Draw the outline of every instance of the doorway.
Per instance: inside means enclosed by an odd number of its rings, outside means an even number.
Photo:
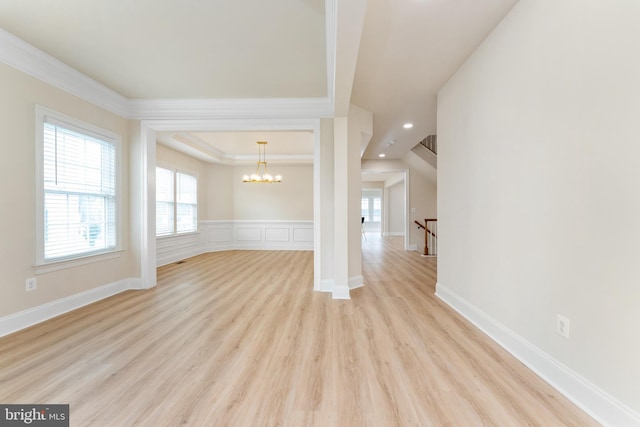
[[[363,245],[368,235],[381,237],[402,236],[404,249],[409,251],[410,243],[409,191],[409,170],[362,170],[361,176],[362,182],[361,208],[362,216],[366,218],[363,223]]]

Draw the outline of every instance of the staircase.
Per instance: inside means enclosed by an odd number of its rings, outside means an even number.
[[[425,243],[424,250],[422,256],[437,256],[437,219],[425,219],[424,225],[418,221],[413,222],[418,225],[418,227],[425,230]]]
[[[437,169],[437,135],[429,135],[412,148],[412,151],[428,163],[433,167]]]

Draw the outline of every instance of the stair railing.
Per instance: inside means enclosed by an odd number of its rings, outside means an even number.
[[[425,223],[424,225],[418,221],[414,221],[418,226],[420,228],[425,230],[425,243],[424,250],[422,256],[437,256],[437,219],[425,219]]]
[[[419,142],[419,143],[429,150],[434,154],[437,155],[437,135],[429,135]]]

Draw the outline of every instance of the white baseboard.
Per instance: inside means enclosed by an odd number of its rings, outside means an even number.
[[[156,266],[162,266],[205,253],[233,250],[279,250],[314,251],[313,233],[314,229],[313,221],[284,221],[276,220],[270,221],[236,220],[208,220],[199,222],[199,232],[180,235],[159,237],[156,241]]]
[[[350,298],[350,291],[348,286],[335,286],[335,284],[332,290],[332,299],[338,299],[349,300]]]
[[[127,290],[136,289],[141,289],[142,283],[140,279],[125,279],[115,282],[60,299],[51,302],[0,318],[0,337],[10,334],[79,308],[109,297]]]
[[[364,285],[364,279],[362,275],[358,276],[350,277],[348,283],[349,289],[354,289],[365,286]]]
[[[411,245],[408,246],[408,247],[410,251],[417,251],[418,249],[417,250],[417,245],[413,244]]]
[[[320,292],[332,292],[332,291],[334,284],[334,280],[330,279],[325,279],[320,281],[320,289],[317,290]]]
[[[141,290],[145,289],[141,278],[130,278],[129,281],[129,290]]]
[[[640,415],[576,373],[569,368],[501,324],[491,317],[474,306],[441,283],[436,283],[436,295],[447,304],[463,316],[547,382],[599,422],[606,426],[625,427],[640,426]]]
[[[347,286],[335,286],[335,281],[326,279],[321,281],[321,288],[317,291],[324,292],[332,292],[332,299],[350,299],[350,290],[365,286],[364,285],[363,280],[363,276],[355,276],[349,278]]]
[[[168,255],[170,256],[157,257],[156,266],[158,267],[170,264],[189,258],[199,255],[206,252],[200,248],[195,249],[191,249],[186,251],[174,252]]]

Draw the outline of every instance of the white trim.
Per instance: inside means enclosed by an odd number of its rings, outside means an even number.
[[[71,259],[51,262],[44,264],[38,264],[33,266],[36,274],[41,274],[66,269],[73,268],[91,263],[104,261],[121,257],[124,250],[116,250],[109,252],[82,256]]]
[[[140,279],[123,279],[118,281],[73,295],[56,300],[51,302],[0,318],[0,337],[10,334],[79,308],[128,290],[137,289],[141,288]]]
[[[359,288],[364,286],[364,279],[362,275],[358,275],[360,276],[354,276],[350,277],[348,281],[348,285],[350,290]]]
[[[332,299],[348,300],[352,299],[350,297],[350,290],[348,286],[336,286],[334,285],[332,289]]]
[[[579,407],[599,422],[606,426],[640,426],[640,415],[607,393],[549,355],[504,326],[441,283],[436,283],[436,295],[443,301],[467,319],[487,335]]]
[[[220,119],[249,118],[257,119],[262,118],[286,118],[330,117],[333,113],[333,105],[328,98],[268,98],[264,99],[163,99],[154,100],[146,99],[142,100],[138,99],[129,100],[129,119],[181,119],[213,117]]]
[[[136,237],[140,238],[140,269],[143,288],[147,289],[157,286],[156,253],[156,186],[155,182],[156,168],[156,130],[147,126],[141,121],[140,128],[140,142],[139,146],[140,164],[136,165],[130,162],[131,174],[138,173],[141,199],[134,202],[139,206],[130,206],[130,211],[138,215],[140,235]]]
[[[152,280],[155,286],[155,271],[157,260],[155,233],[155,132],[163,131],[176,132],[215,131],[288,130],[305,130],[313,132],[315,137],[314,154],[314,227],[314,238],[311,246],[314,250],[314,289],[319,289],[320,273],[320,244],[319,235],[321,203],[319,180],[317,176],[320,166],[319,154],[320,150],[320,118],[279,118],[275,119],[257,118],[203,118],[194,119],[141,120],[140,124],[141,128],[141,139],[143,162],[140,173],[147,177],[146,181],[142,179],[142,209],[148,209],[146,213],[142,214],[142,225],[141,270],[143,274],[143,282],[147,283]],[[208,251],[228,250],[234,247],[228,244],[209,246]],[[241,249],[274,249],[264,246],[257,248],[245,246]],[[148,135],[153,134],[153,139]]]
[[[154,119],[143,120],[142,122],[147,128],[152,129],[157,132],[180,132],[247,131],[290,131],[294,130],[307,131],[319,131],[319,119],[315,118],[249,118],[207,117],[209,118],[189,119],[183,118],[158,120]]]
[[[199,255],[207,251],[204,242],[204,234],[199,231],[198,233],[178,234],[156,237],[156,262],[157,266],[167,265],[184,259]],[[202,225],[199,223],[199,229],[202,230]]]
[[[36,247],[35,267],[37,273],[53,271],[85,264],[92,262],[119,257],[122,250],[122,217],[123,211],[122,184],[122,140],[119,134],[45,107],[35,104],[35,155],[36,163],[35,167],[36,183],[35,195],[36,209],[35,215]],[[45,195],[44,172],[44,127],[46,123],[64,127],[70,130],[98,139],[113,146],[115,153],[115,223],[115,247],[93,252],[86,252],[71,256],[65,259],[45,260]]]
[[[214,252],[224,250],[314,250],[315,225],[313,221],[286,221],[276,220],[268,221],[246,220],[233,220],[229,221],[200,221],[199,226],[201,233],[205,236],[202,240],[202,252]]]
[[[130,105],[126,98],[69,66],[0,28],[0,61],[42,81],[123,117],[129,117]]]
[[[405,214],[405,223],[404,232],[405,238],[404,240],[405,250],[410,250],[409,241],[411,238],[410,230],[411,228],[411,213],[410,202],[411,198],[410,193],[410,174],[409,170],[404,170],[404,192]]]
[[[321,292],[332,292],[335,282],[333,279],[325,279],[320,281],[320,288],[314,290]]]
[[[334,112],[335,46],[336,0],[326,0],[327,11],[326,15],[327,41],[326,57],[327,65],[327,96],[316,98],[197,99],[128,99],[107,87],[57,59],[0,28],[0,61],[40,80],[127,119],[169,119],[206,117],[227,118],[287,118],[332,117]]]
[[[322,138],[321,133],[321,120],[315,120],[313,132],[314,136],[313,180],[313,239],[314,261],[314,284],[313,289],[316,291],[323,291],[326,284],[322,280],[322,239],[321,226],[323,222],[322,215],[322,207],[323,201],[321,196],[322,192],[321,173],[322,168],[321,163],[321,142]]]
[[[199,232],[184,235],[161,236],[156,238],[156,262],[158,267],[205,253],[233,250],[300,250],[307,251],[314,250],[314,240],[315,232],[314,221],[296,220],[292,221],[272,220],[259,221],[249,220],[205,220],[199,222]],[[325,289],[326,283],[317,288],[314,281],[314,290],[331,291],[330,287]],[[357,277],[353,286],[357,286]]]
[[[399,173],[403,174],[403,187],[405,216],[404,225],[404,232],[400,234],[392,233],[388,235],[401,235],[405,236],[404,243],[404,249],[408,251],[411,250],[417,250],[417,245],[410,245],[409,239],[410,239],[411,220],[410,199],[410,173],[409,169],[395,169],[391,170],[377,169],[364,169],[360,171],[362,175],[384,173],[395,174]],[[389,187],[385,187],[386,190]],[[386,220],[386,214],[385,216],[385,222]],[[387,236],[387,233],[383,234]]]
[[[155,132],[160,131],[184,131],[188,132],[226,130],[232,131],[251,130],[311,130],[315,133],[314,162],[314,213],[315,224],[314,289],[320,288],[320,206],[321,202],[319,181],[320,171],[320,118],[334,116],[337,0],[325,0],[327,74],[327,96],[318,98],[225,99],[204,99],[130,100],[0,28],[0,61],[40,80],[70,93],[127,119],[141,119],[139,148],[130,143],[132,150],[139,149],[140,165],[131,165],[131,176],[140,180],[140,198],[131,211],[139,221],[140,233],[134,246],[139,250],[142,285],[146,288],[156,286],[156,257],[154,221],[155,205]]]

